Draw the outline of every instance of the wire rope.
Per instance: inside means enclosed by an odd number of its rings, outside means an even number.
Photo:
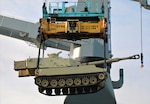
[[[140,30],[141,28],[140,32],[141,30],[140,37],[141,41],[140,39],[141,44],[140,42],[141,50],[141,68],[145,67],[144,66],[143,61],[143,28],[142,23],[143,25],[142,16],[142,5],[140,0]]]

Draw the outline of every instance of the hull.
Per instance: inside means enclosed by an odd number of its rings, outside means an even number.
[[[104,88],[105,80],[107,76],[106,75],[106,69],[104,68],[98,68],[94,66],[96,65],[89,65],[85,66],[71,67],[57,68],[41,69],[36,72],[35,83],[38,86],[39,90],[40,93],[51,96],[60,95],[73,95],[82,94],[93,93],[98,91]]]

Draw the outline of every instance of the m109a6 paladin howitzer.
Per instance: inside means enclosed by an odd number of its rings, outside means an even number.
[[[48,56],[50,57],[46,58],[39,58],[41,59],[35,58],[28,58],[27,60],[21,61],[15,61],[14,64],[14,69],[19,72],[19,77],[22,77],[35,76],[35,83],[38,87],[40,93],[51,96],[62,95],[73,95],[80,94],[93,93],[98,91],[104,88],[106,77],[107,79],[107,69],[104,64],[112,63],[113,62],[117,62],[122,60],[135,59],[139,59],[139,57],[141,56],[137,55],[121,58],[114,58],[106,60],[96,61],[89,62],[85,63],[77,62],[79,61],[69,58],[62,58],[57,55],[59,54],[50,54]],[[103,65],[103,67],[98,67],[95,65]],[[37,68],[37,66],[39,60],[39,64]]]

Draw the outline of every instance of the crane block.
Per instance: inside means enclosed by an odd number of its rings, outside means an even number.
[[[39,30],[40,35],[42,36],[44,40],[51,39],[56,39],[56,38],[72,40],[77,40],[93,38],[106,38],[107,24],[106,19],[104,16],[104,8],[102,5],[101,10],[102,11],[97,11],[97,8],[95,12],[92,12],[91,10],[91,6],[92,2],[86,2],[81,5],[83,5],[85,6],[83,11],[77,11],[77,3],[73,3],[73,6],[66,7],[69,5],[69,2],[62,2],[62,7],[58,1],[56,4],[51,2],[49,2],[49,11],[47,10],[46,3],[43,4],[43,18],[40,19],[40,23]],[[53,5],[55,4],[55,6]]]
[[[40,26],[39,31],[42,31],[39,33],[43,33],[41,35],[45,38],[43,39],[58,38],[72,40],[76,40],[92,38],[104,38],[105,31],[107,27],[107,22],[106,24],[105,18],[101,18],[97,21],[81,21],[78,19],[67,19],[67,21],[58,21],[57,20],[53,18],[51,19],[41,19],[40,22]],[[54,20],[55,20],[57,21],[53,21]]]

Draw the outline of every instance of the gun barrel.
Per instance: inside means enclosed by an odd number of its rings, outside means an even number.
[[[138,55],[128,56],[130,57],[118,58],[114,58],[106,60],[96,61],[86,63],[82,63],[82,65],[98,65],[106,63],[118,62],[122,60],[135,59],[139,59],[140,57],[140,55],[136,54]]]

